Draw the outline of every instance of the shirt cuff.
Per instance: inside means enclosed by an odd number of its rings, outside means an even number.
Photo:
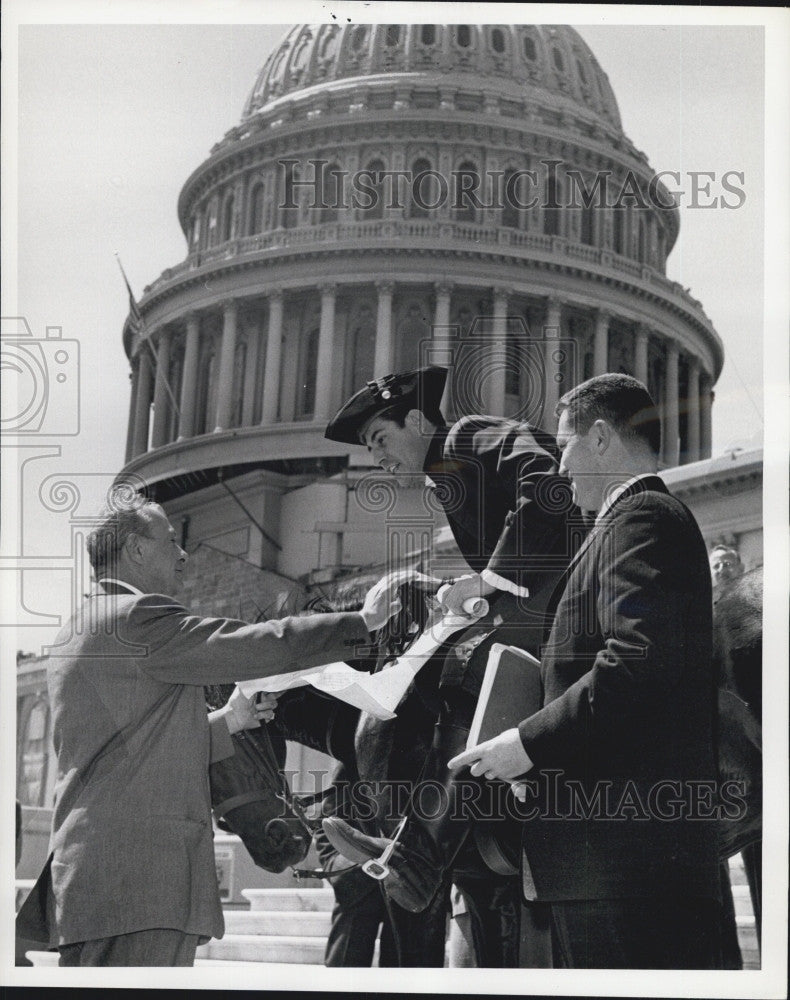
[[[493,572],[488,569],[484,569],[480,574],[482,581],[499,590],[506,591],[516,596],[526,598],[530,597],[528,588],[519,586]]]

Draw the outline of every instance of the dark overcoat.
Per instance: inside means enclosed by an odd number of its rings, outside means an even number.
[[[659,477],[637,479],[596,523],[558,586],[549,608],[557,607],[542,659],[544,708],[519,725],[523,745],[533,763],[525,808],[524,840],[528,895],[545,900],[604,899],[662,895],[716,896],[718,883],[716,838],[715,693],[711,651],[711,587],[706,548],[692,513],[668,492]]]

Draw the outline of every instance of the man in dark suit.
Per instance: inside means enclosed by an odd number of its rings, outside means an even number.
[[[468,598],[488,597],[491,612],[474,627],[453,637],[454,644],[468,646],[471,655],[446,657],[438,691],[441,708],[431,749],[419,776],[424,786],[446,784],[447,795],[424,809],[433,819],[412,815],[392,855],[384,888],[394,901],[411,911],[425,910],[436,896],[445,874],[452,868],[472,919],[479,965],[516,965],[518,949],[518,886],[516,877],[485,870],[472,844],[464,844],[469,827],[455,801],[462,795],[446,769],[447,760],[464,746],[479,694],[490,647],[495,642],[512,643],[536,652],[542,635],[546,602],[569,560],[568,516],[572,508],[569,490],[557,474],[559,456],[552,436],[525,422],[487,415],[466,415],[449,427],[439,409],[448,371],[436,365],[375,380],[348,400],[328,425],[326,436],[333,440],[366,445],[375,463],[392,475],[425,475],[443,509],[459,549],[472,572],[457,580],[441,599],[458,612]],[[340,853],[354,862],[379,856],[389,841],[361,833],[338,817],[324,820],[325,835]]]
[[[88,551],[98,585],[59,636],[48,665],[48,682],[58,769],[47,894],[51,946],[59,947],[62,965],[192,965],[197,944],[224,933],[214,860],[208,773],[209,761],[233,753],[225,722],[209,731],[203,686],[301,669],[347,658],[371,642],[370,633],[384,623],[396,608],[386,592],[371,591],[360,613],[328,614],[255,624],[193,615],[170,596],[178,590],[186,557],[161,506],[136,501],[130,505],[115,504],[88,538]]]
[[[453,769],[470,764],[472,772],[515,782],[524,807],[525,895],[552,903],[555,965],[590,968],[716,968],[720,965],[716,822],[715,689],[711,663],[711,593],[706,548],[692,513],[670,494],[656,474],[660,429],[653,402],[644,385],[627,375],[609,374],[586,381],[559,400],[558,444],[562,453],[560,471],[572,480],[575,502],[597,519],[553,597],[554,619],[543,654],[544,707],[517,727],[451,760]]]

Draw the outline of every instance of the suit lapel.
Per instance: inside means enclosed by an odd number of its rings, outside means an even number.
[[[627,487],[615,500],[600,519],[593,525],[569,564],[554,590],[547,606],[547,616],[548,620],[544,636],[544,641],[548,639],[555,611],[573,573],[586,553],[603,529],[611,520],[620,504],[628,499],[648,491],[668,493],[666,485],[656,474],[639,479]]]

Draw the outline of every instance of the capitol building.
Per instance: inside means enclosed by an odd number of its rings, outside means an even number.
[[[294,26],[272,52],[254,82],[240,118],[184,183],[177,206],[188,252],[147,287],[140,303],[143,324],[130,317],[122,332],[132,380],[125,474],[140,479],[167,510],[193,557],[192,598],[214,596],[215,609],[237,614],[277,607],[288,593],[301,602],[351,573],[385,562],[384,527],[412,525],[397,551],[421,550],[442,523],[419,489],[386,492],[384,481],[373,483],[365,451],[324,440],[325,424],[345,398],[371,379],[430,362],[449,362],[453,375],[443,404],[447,417],[472,411],[520,417],[554,430],[556,399],[579,380],[604,371],[626,371],[645,381],[661,407],[663,469],[693,465],[710,457],[713,388],[723,363],[723,345],[699,302],[665,275],[665,262],[679,234],[679,213],[643,155],[625,135],[609,79],[580,35],[569,26],[324,24]]]
[[[122,329],[132,382],[125,461],[119,477],[142,486],[165,508],[188,555],[184,603],[202,612],[259,620],[301,610],[319,599],[350,607],[394,560],[449,575],[458,559],[444,518],[418,476],[396,490],[363,449],[325,440],[325,425],[346,398],[370,380],[428,363],[448,363],[452,373],[442,406],[448,419],[470,412],[515,416],[555,431],[558,396],[583,379],[606,371],[627,371],[645,382],[659,405],[662,425],[661,473],[670,489],[693,509],[708,543],[734,543],[748,569],[762,563],[761,452],[711,456],[712,408],[725,350],[701,303],[666,275],[666,262],[679,235],[680,213],[644,155],[626,136],[608,76],[578,32],[566,25],[332,24],[293,26],[269,55],[252,86],[239,118],[185,181],[177,204],[186,255],[152,280]],[[18,793],[27,807],[49,806],[53,769],[46,766],[42,668],[29,663],[20,682]]]

